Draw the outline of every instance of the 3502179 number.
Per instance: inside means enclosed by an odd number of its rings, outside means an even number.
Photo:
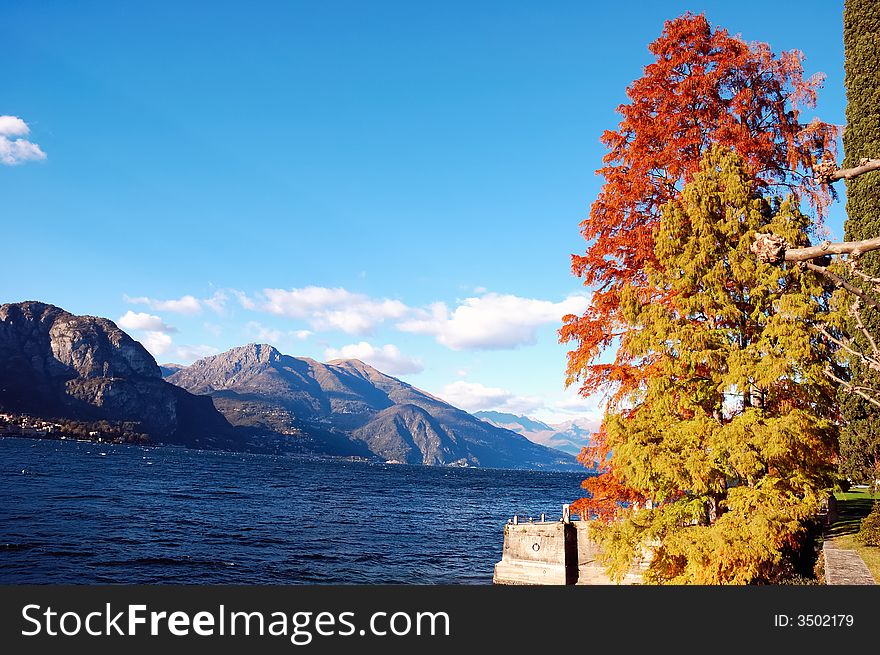
[[[853,615],[847,614],[798,614],[796,620],[796,625],[800,627],[852,627],[854,623],[854,619]]]

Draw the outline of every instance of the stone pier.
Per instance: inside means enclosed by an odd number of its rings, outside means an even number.
[[[495,566],[493,580],[494,584],[515,585],[600,585],[614,584],[606,574],[604,568],[598,561],[598,546],[588,538],[589,521],[560,521],[553,522],[521,523],[509,523],[505,525],[502,558]],[[641,584],[642,570],[647,566],[647,562],[637,562],[620,584]]]

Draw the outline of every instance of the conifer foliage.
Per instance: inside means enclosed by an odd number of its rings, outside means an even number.
[[[793,244],[806,244],[811,223],[792,196],[782,201],[766,196],[748,161],[724,145],[709,148],[697,172],[678,197],[664,205],[655,231],[653,255],[644,266],[645,282],[667,300],[661,303],[644,303],[639,289],[621,289],[619,319],[627,327],[620,343],[636,365],[649,360],[655,373],[616,397],[606,413],[603,439],[617,480],[641,502],[616,504],[613,521],[597,521],[593,532],[613,573],[622,576],[645,548],[654,552],[646,578],[651,582],[708,584],[747,583],[771,579],[786,547],[796,545],[807,519],[814,515],[829,480],[836,447],[834,389],[822,371],[833,354],[819,338],[813,321],[828,310],[829,294],[816,274],[796,265],[776,267],[757,261],[750,249],[756,233],[769,230]]]
[[[655,237],[661,218],[661,209],[679,196],[700,170],[703,158],[717,144],[737,154],[757,193],[794,193],[786,212],[801,203],[812,208],[818,222],[829,201],[828,186],[814,183],[811,167],[833,152],[837,129],[819,121],[802,122],[799,109],[814,104],[821,77],[804,78],[801,53],[793,51],[775,55],[765,43],[750,43],[711,26],[704,16],[688,14],[666,23],[661,36],[648,47],[655,59],[627,90],[628,102],[617,109],[623,118],[617,128],[601,135],[608,150],[600,173],[605,183],[580,228],[588,246],[583,254],[572,256],[572,270],[591,291],[591,303],[584,315],[564,317],[559,340],[574,345],[568,355],[567,384],[578,384],[583,395],[608,392],[613,403],[645,391],[654,377],[667,374],[658,350],[641,348],[630,321],[635,304],[672,312],[674,293],[669,285],[655,285],[668,251],[655,248]],[[600,474],[584,482],[589,495],[578,505],[583,513],[602,518],[615,517],[621,502],[644,501],[639,487],[617,467],[622,458],[611,457],[612,424],[604,424],[581,458],[585,464],[599,466]],[[602,359],[606,352],[614,351],[613,360]]]
[[[847,94],[847,125],[843,137],[846,168],[856,166],[864,158],[880,158],[880,8],[876,0],[846,0],[844,16],[845,79]],[[856,480],[869,482],[880,475],[880,409],[844,386],[838,392],[842,411],[847,423],[841,436],[842,473]],[[845,237],[848,241],[865,239],[880,236],[880,172],[872,172],[847,181],[847,219],[845,223]],[[858,358],[850,358],[851,386],[880,390],[880,374]],[[876,340],[880,339],[880,311],[863,306],[859,311],[866,330]],[[863,254],[858,264],[862,272],[872,278],[880,278],[880,251]],[[866,334],[850,321],[847,331],[853,339],[854,350],[872,353],[872,346]],[[848,297],[847,308],[853,300]]]

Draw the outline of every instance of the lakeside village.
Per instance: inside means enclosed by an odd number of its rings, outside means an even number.
[[[148,435],[138,432],[136,423],[113,423],[105,421],[88,422],[68,420],[49,420],[24,414],[0,412],[0,437],[19,437],[66,440],[91,441],[101,443],[129,443],[146,444],[151,443]]]

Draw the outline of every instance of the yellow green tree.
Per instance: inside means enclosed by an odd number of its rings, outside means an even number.
[[[635,291],[622,293],[621,315],[626,325],[620,346],[635,361],[652,361],[660,372],[609,405],[604,426],[609,462],[624,485],[636,492],[643,502],[622,504],[613,516],[594,523],[592,535],[600,543],[610,573],[621,578],[638,556],[651,552],[646,582],[682,584],[741,584],[772,580],[787,549],[797,547],[831,480],[837,440],[833,386],[823,371],[834,352],[815,327],[816,318],[828,311],[829,293],[816,273],[796,264],[775,266],[758,261],[750,249],[757,232],[773,232],[793,245],[807,245],[811,222],[794,200],[765,197],[747,162],[726,147],[714,146],[702,160],[699,171],[676,199],[666,204],[654,234],[656,262],[645,269],[652,287],[672,302],[648,303]]]

